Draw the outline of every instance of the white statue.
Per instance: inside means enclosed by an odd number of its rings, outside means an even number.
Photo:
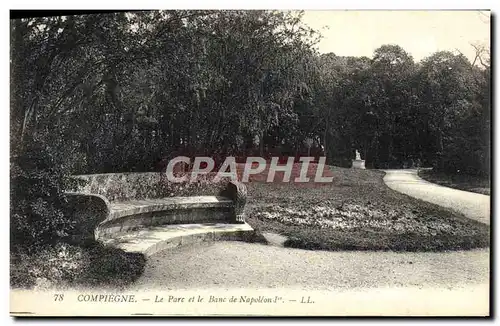
[[[357,149],[355,152],[356,156],[355,160],[352,160],[352,168],[363,169],[365,169],[365,161],[361,159],[360,153]]]

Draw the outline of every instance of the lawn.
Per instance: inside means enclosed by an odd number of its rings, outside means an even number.
[[[249,197],[247,207],[247,222],[260,232],[274,232],[288,237],[285,246],[307,249],[334,250],[381,250],[404,251],[441,251],[489,247],[489,227],[479,222],[468,219],[461,215],[441,208],[435,205],[417,200],[389,189],[382,181],[384,173],[380,171],[351,169],[328,167],[333,179],[331,183],[319,184],[311,182],[302,184],[277,182],[273,183],[266,183],[256,178],[248,184]]]
[[[421,170],[417,173],[422,179],[438,184],[448,187],[477,193],[481,194],[490,195],[490,178],[476,176],[463,174],[449,174],[438,172],[431,170]]]

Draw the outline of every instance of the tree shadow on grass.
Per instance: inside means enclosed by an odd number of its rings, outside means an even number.
[[[116,288],[120,289],[126,287],[132,283],[143,273],[146,260],[143,254],[129,253],[119,249],[105,246],[97,241],[79,245],[64,243],[59,243],[53,246],[48,246],[30,254],[19,252],[11,255],[11,288],[39,288]]]
[[[146,260],[145,255],[138,253],[129,253],[117,248],[109,247],[97,242],[85,247],[88,255],[88,263],[82,271],[73,281],[74,285],[83,286],[93,286],[97,287],[104,286],[110,286],[120,288],[125,287],[134,282],[143,273]]]

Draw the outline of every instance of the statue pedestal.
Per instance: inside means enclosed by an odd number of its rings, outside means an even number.
[[[365,160],[352,160],[352,168],[361,169],[365,169]]]

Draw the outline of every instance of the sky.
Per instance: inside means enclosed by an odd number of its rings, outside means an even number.
[[[324,36],[317,47],[320,53],[327,53],[332,52],[340,56],[366,56],[371,58],[375,49],[384,44],[398,44],[411,55],[415,61],[419,61],[437,51],[446,50],[454,51],[457,49],[472,61],[474,57],[474,50],[470,43],[475,41],[490,47],[490,11],[484,11],[346,11],[305,11],[303,22],[320,32]]]

